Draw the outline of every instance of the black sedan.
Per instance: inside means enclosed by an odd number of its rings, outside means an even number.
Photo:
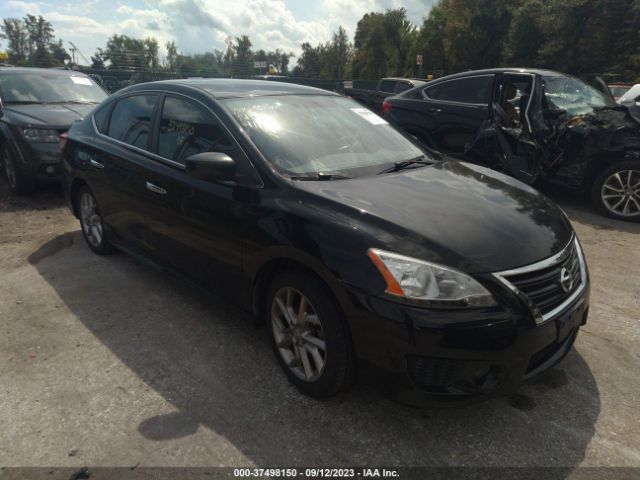
[[[640,222],[640,124],[627,108],[616,104],[609,93],[597,89],[574,77],[553,71],[529,69],[491,69],[466,72],[441,78],[387,100],[383,107],[384,118],[407,131],[427,145],[442,152],[505,172],[527,183],[551,183],[573,191],[586,193],[600,212],[613,218]]]
[[[588,274],[581,247],[565,214],[544,196],[514,179],[479,166],[433,156],[375,114],[350,100],[323,90],[277,82],[195,79],[141,84],[120,91],[71,128],[63,145],[65,189],[89,248],[102,255],[116,248],[158,263],[243,306],[269,325],[275,355],[291,381],[304,392],[321,398],[348,388],[358,373],[384,372],[376,377],[408,401],[417,401],[427,392],[431,398],[460,400],[513,392],[523,381],[553,366],[565,356],[587,318],[589,298]]]
[[[79,72],[53,69],[25,68],[12,68],[0,67],[0,158],[11,189],[18,194],[30,193],[42,182],[59,181],[61,174],[59,148],[59,135],[67,130],[74,121],[81,119],[96,105],[106,98],[107,94],[89,77]]]

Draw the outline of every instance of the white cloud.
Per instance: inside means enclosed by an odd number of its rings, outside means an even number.
[[[75,42],[87,57],[93,54],[97,47],[104,47],[108,37],[114,34],[124,34],[140,38],[150,36],[155,37],[163,48],[167,41],[175,40],[180,51],[191,54],[218,49],[224,50],[226,38],[244,35],[250,36],[254,49],[273,50],[277,48],[298,53],[302,42],[315,44],[329,40],[333,32],[342,24],[353,37],[358,20],[368,11],[383,11],[389,8],[405,7],[411,20],[418,25],[435,0],[314,0],[319,3],[292,4],[293,0],[288,0],[290,8],[284,0],[163,0],[139,2],[84,0],[68,0],[62,5],[53,1],[28,2],[15,0],[7,0],[12,12],[39,13],[52,22],[57,36]]]
[[[17,0],[9,0],[5,3],[7,8],[15,11],[36,15],[40,13],[40,4],[36,2],[29,2]]]

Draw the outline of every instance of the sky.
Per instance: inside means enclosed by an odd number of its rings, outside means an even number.
[[[420,25],[436,0],[154,0],[60,0],[56,1],[0,0],[0,18],[21,17],[28,13],[43,16],[53,24],[56,37],[65,40],[65,48],[69,49],[68,41],[74,42],[88,62],[98,46],[104,48],[109,35],[124,34],[138,38],[155,37],[161,45],[161,57],[165,54],[164,46],[167,41],[174,40],[180,53],[189,54],[226,49],[225,42],[227,38],[246,34],[250,37],[254,49],[274,50],[278,47],[298,55],[301,43],[308,42],[314,45],[328,40],[341,24],[352,38],[358,21],[364,13],[375,11],[382,12],[389,8],[405,7],[413,24]],[[0,50],[6,49],[6,43],[0,43]],[[84,64],[83,58],[79,55],[78,62]]]

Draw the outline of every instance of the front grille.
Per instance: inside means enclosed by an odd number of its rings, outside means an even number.
[[[433,392],[444,391],[452,382],[457,371],[463,366],[465,362],[458,360],[423,357],[419,356],[407,356],[409,375],[417,385],[422,388]]]
[[[583,279],[580,255],[576,241],[572,240],[562,253],[550,263],[542,262],[539,268],[532,266],[506,272],[497,275],[516,288],[530,300],[532,304],[538,308],[543,317],[553,312],[572,296],[576,291],[582,287]],[[567,280],[567,274],[571,280]]]

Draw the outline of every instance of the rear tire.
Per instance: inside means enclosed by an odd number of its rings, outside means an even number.
[[[97,254],[102,255],[113,253],[115,249],[108,241],[102,215],[96,199],[90,189],[85,185],[78,190],[75,200],[76,204],[76,210],[79,215],[81,229],[86,242],[90,249]]]
[[[353,382],[354,372],[353,353],[349,333],[341,311],[328,287],[316,276],[300,269],[281,273],[271,282],[266,301],[267,322],[274,351],[281,366],[292,383],[305,394],[318,398],[326,398],[349,388]]]
[[[33,192],[36,186],[36,182],[32,177],[20,170],[16,162],[14,154],[8,143],[5,143],[0,151],[1,160],[3,171],[7,179],[10,188],[12,192],[18,195],[24,195]]]
[[[618,220],[640,222],[640,161],[632,160],[617,163],[606,168],[596,177],[591,192],[591,200],[595,207],[604,215]]]

